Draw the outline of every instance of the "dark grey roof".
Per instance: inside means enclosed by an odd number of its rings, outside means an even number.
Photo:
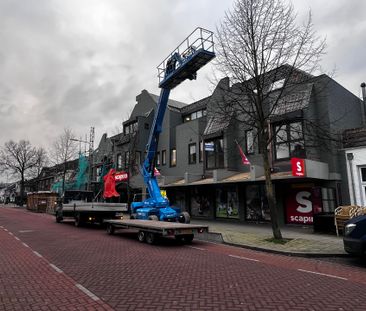
[[[181,109],[181,112],[184,114],[188,114],[194,112],[198,110],[204,109],[206,108],[209,101],[211,97],[212,96],[209,96],[191,104],[187,105]]]
[[[362,127],[362,128],[349,129],[344,131],[343,134],[343,147],[345,148],[362,147],[366,147],[366,127]]]
[[[311,83],[307,83],[309,84],[304,84],[304,85],[301,90],[296,91],[286,95],[278,101],[277,105],[272,112],[273,115],[282,115],[291,112],[303,109],[309,105],[313,84]]]
[[[168,102],[168,106],[175,108],[181,109],[186,106],[188,105],[182,102],[177,101],[169,99]],[[159,96],[154,94],[149,93],[150,95],[157,104],[159,100]]]

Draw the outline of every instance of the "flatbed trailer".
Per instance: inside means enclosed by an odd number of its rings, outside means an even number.
[[[73,219],[75,222],[75,226],[79,227],[85,223],[97,223],[102,224],[105,219],[122,219],[124,214],[128,211],[128,207],[127,203],[115,203],[93,202],[72,202],[67,204],[62,204],[62,206],[57,208],[56,213],[56,222],[61,222],[65,219]]]
[[[121,220],[109,219],[104,221],[107,225],[107,233],[111,235],[115,233],[116,229],[132,229],[138,231],[137,237],[140,242],[146,242],[153,245],[158,237],[173,237],[177,240],[187,243],[191,243],[195,235],[196,234],[201,234],[208,231],[208,226],[195,224],[197,225],[174,222],[170,222],[151,220],[145,220],[131,219]]]

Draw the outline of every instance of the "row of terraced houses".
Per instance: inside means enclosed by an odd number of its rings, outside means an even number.
[[[265,194],[262,158],[255,129],[239,123],[235,117],[218,115],[215,108],[223,96],[222,92],[228,92],[237,86],[230,84],[229,78],[224,78],[217,85],[212,95],[190,104],[169,100],[156,155],[156,168],[160,175],[158,178],[161,188],[166,190],[170,202],[189,212],[193,218],[222,219],[243,222],[262,222],[271,221]],[[321,132],[327,131],[341,135],[346,130],[362,127],[364,122],[364,110],[362,101],[327,75],[311,76],[301,71],[295,71],[297,75],[306,75],[307,81],[290,90],[284,90],[284,95],[268,125],[268,129],[274,136],[270,145],[272,177],[282,224],[311,225],[328,215],[330,220],[337,206],[350,203],[351,189],[347,176],[347,162],[344,149],[340,141],[324,140],[323,133],[313,137],[305,128],[305,121],[311,120],[322,124]],[[145,194],[144,183],[138,169],[144,159],[144,152],[159,97],[144,90],[136,97],[136,103],[128,120],[123,122],[123,132],[110,138],[104,133],[93,155],[92,188],[96,194],[100,191],[100,181],[103,168],[113,166],[119,172],[128,172],[129,179],[117,182],[116,189],[120,195],[119,202],[131,202],[135,194]],[[291,163],[292,158],[299,159],[304,168],[303,176],[294,176]],[[283,79],[279,76],[271,91],[275,92],[282,87]],[[238,147],[243,150],[251,165],[244,165]],[[49,182],[40,183],[40,190],[49,190]],[[43,180],[47,180],[47,176],[42,176]]]

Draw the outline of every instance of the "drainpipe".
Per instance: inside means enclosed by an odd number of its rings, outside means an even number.
[[[355,187],[354,180],[353,169],[352,162],[354,158],[354,157],[353,153],[347,153],[347,159],[349,163],[350,174],[351,180],[351,184],[352,190],[353,200],[351,200],[351,204],[356,205],[356,198]]]
[[[363,102],[362,105],[362,121],[364,126],[366,126],[366,83],[364,82],[362,83],[361,83],[362,97]]]

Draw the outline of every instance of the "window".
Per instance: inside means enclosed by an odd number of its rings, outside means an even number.
[[[254,136],[252,128],[251,130],[247,130],[245,133],[246,145],[246,150],[247,154],[253,154],[254,152]]]
[[[159,166],[160,166],[160,152],[157,152],[156,157],[156,165]]]
[[[125,168],[126,170],[129,166],[129,159],[130,161],[129,156],[129,151],[126,151],[125,154],[125,164],[124,162],[125,166]]]
[[[123,169],[122,168],[122,154],[117,154],[117,170]]]
[[[128,124],[124,125],[124,134],[126,135],[131,134],[137,131],[138,124],[135,120],[135,122]]]
[[[170,150],[170,166],[176,166],[177,160],[177,158],[176,149],[174,148]]]
[[[235,188],[217,188],[216,191],[216,217],[221,218],[239,218],[238,207],[239,209],[238,199],[238,195]]]
[[[206,109],[203,109],[196,111],[189,114],[185,116],[184,117],[184,122],[188,122],[192,120],[194,120],[200,118],[204,116],[206,116],[207,112]]]
[[[141,153],[140,151],[136,151],[135,156],[135,163],[137,166],[141,164]]]
[[[214,139],[206,141],[205,141],[206,163],[206,169],[224,168],[224,153],[223,138],[216,138],[218,139]]]
[[[162,150],[162,165],[166,165],[166,150]]]
[[[200,141],[199,146],[199,162],[203,162],[203,141]]]
[[[291,122],[293,123],[284,124],[275,126],[275,156],[277,160],[283,159],[287,159],[293,156],[301,157],[305,157],[304,143],[302,126],[302,122]]]
[[[334,212],[336,206],[336,202],[335,189],[331,188],[321,188],[322,198],[323,212],[327,213],[331,213]]]
[[[189,164],[196,164],[196,156],[197,158],[196,153],[197,153],[196,150],[196,143],[191,143],[193,144],[189,144]]]
[[[285,83],[285,79],[280,79],[282,80],[278,80],[272,83],[269,88],[269,92],[279,89],[283,87]]]

